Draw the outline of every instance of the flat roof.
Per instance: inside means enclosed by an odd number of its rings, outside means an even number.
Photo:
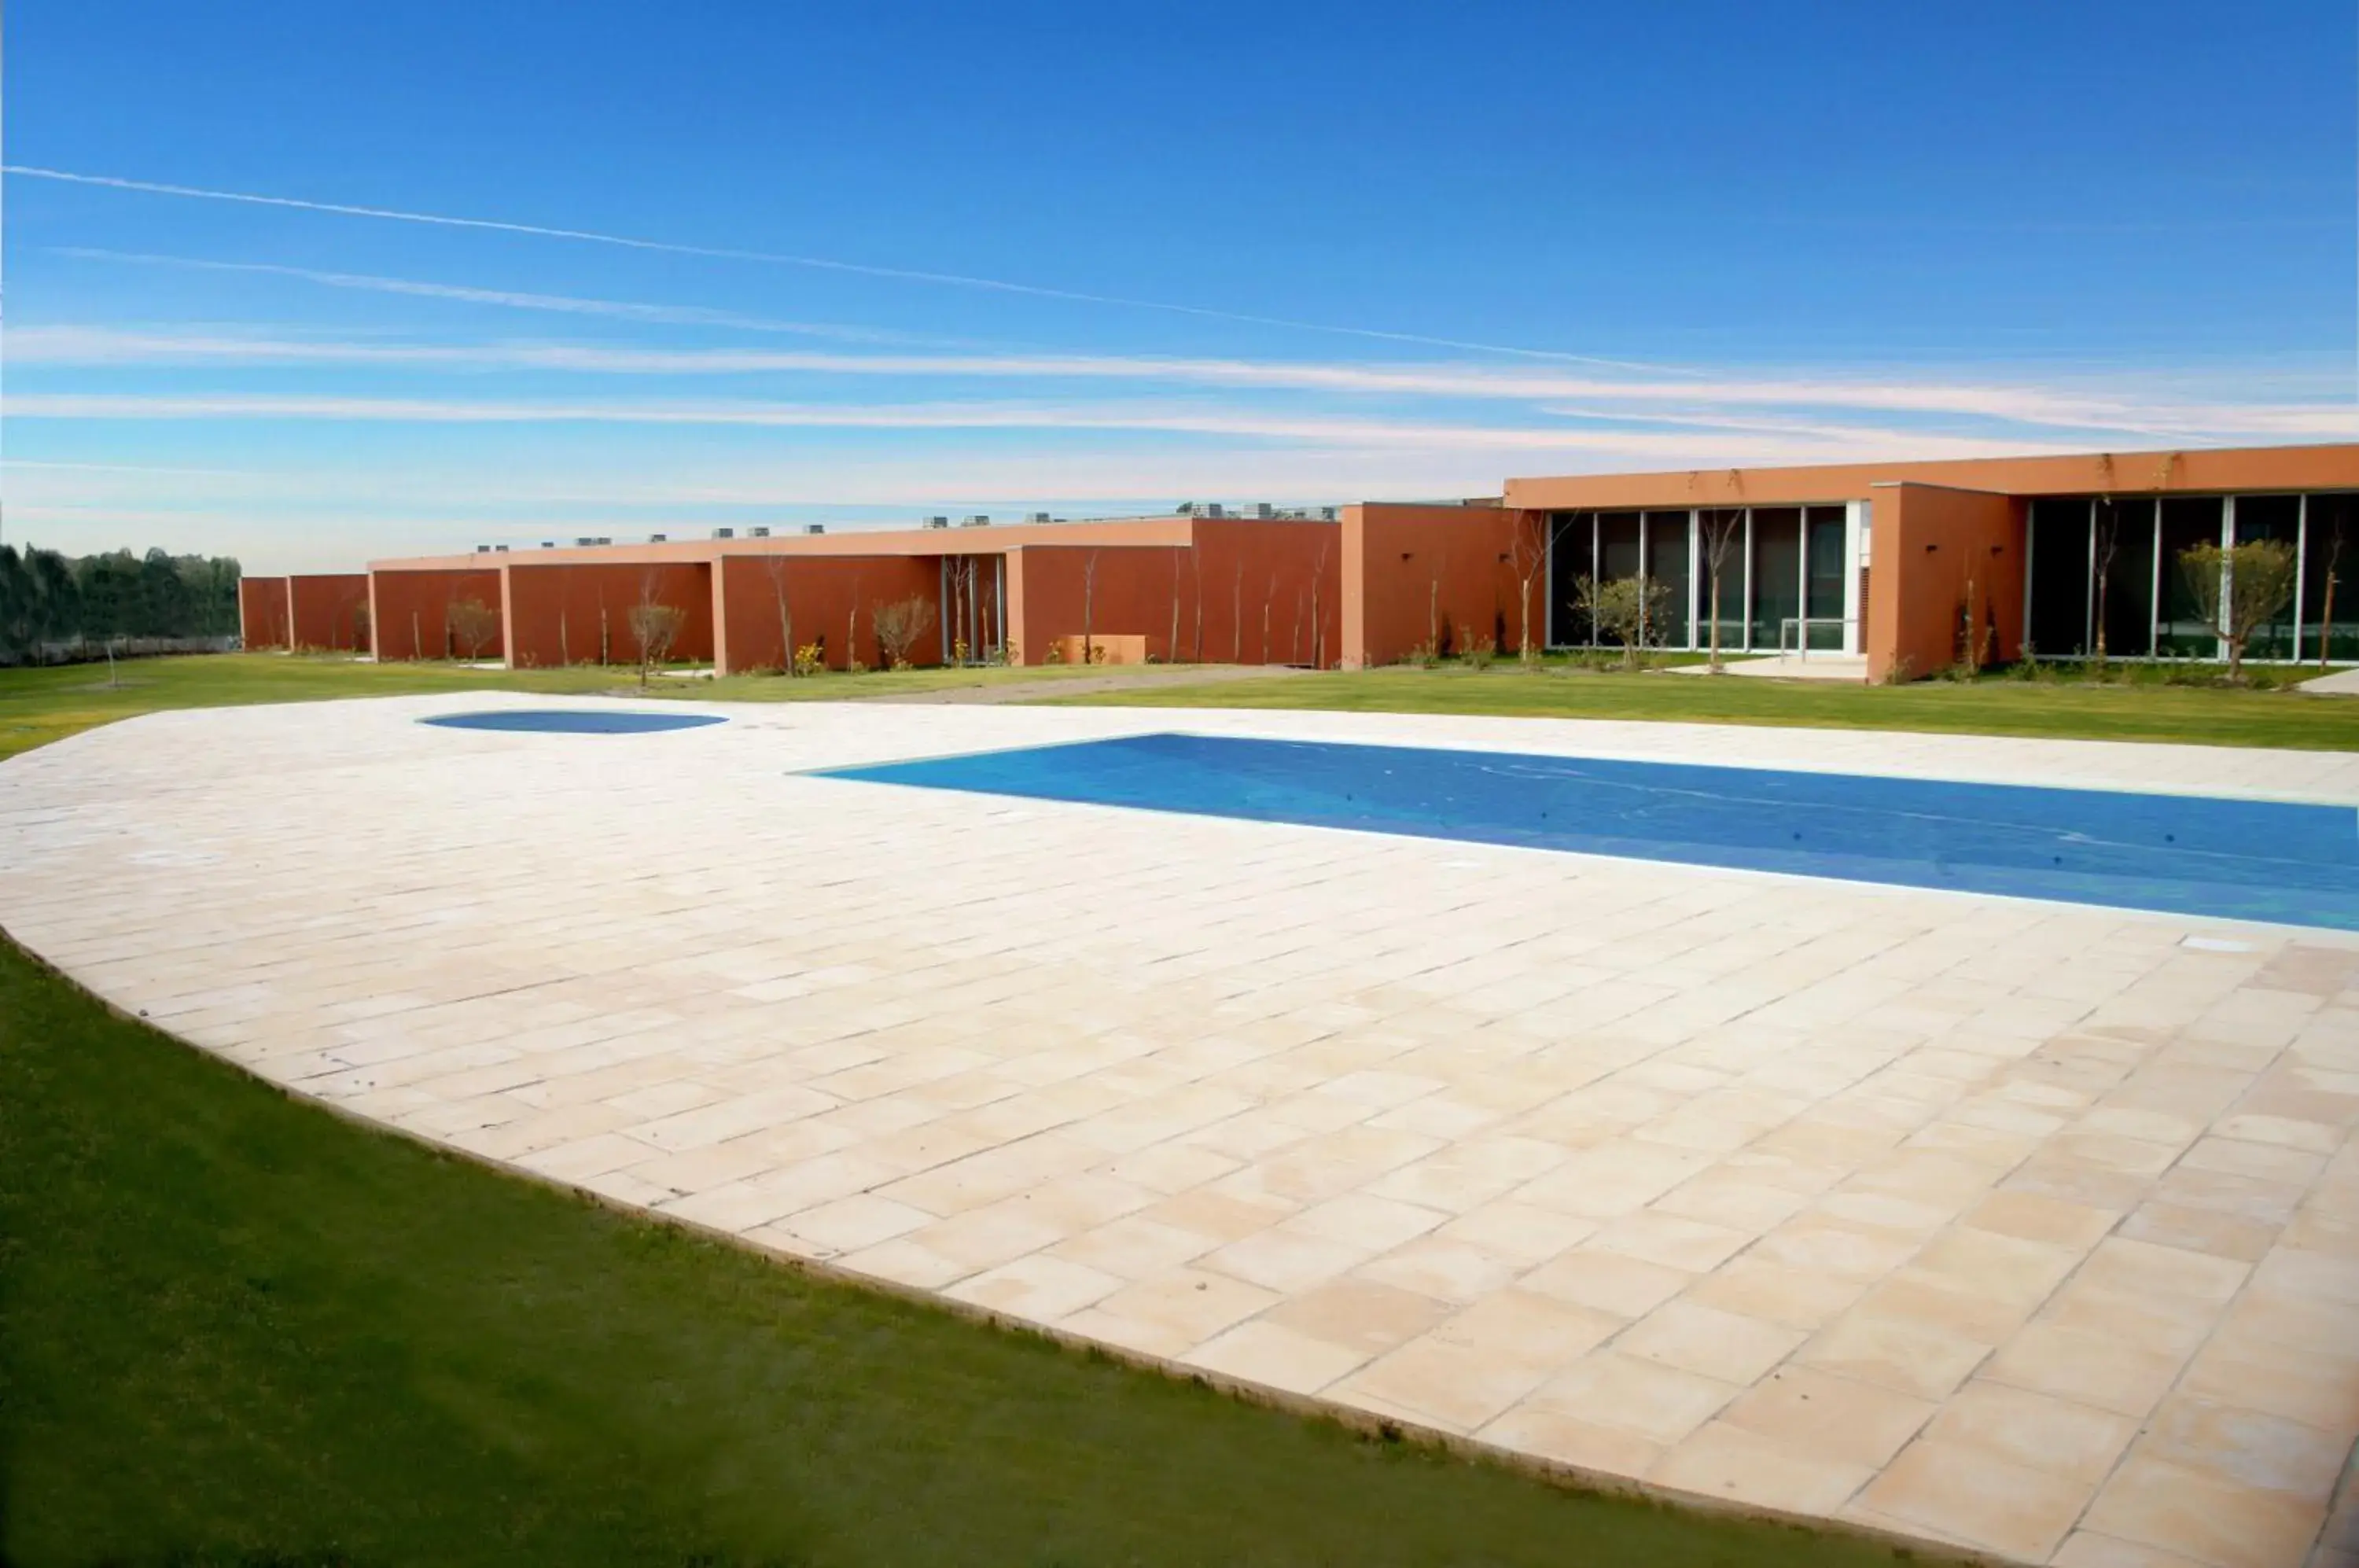
[[[1532,477],[1506,480],[1506,505],[1525,509],[1604,509],[1807,503],[1867,499],[1873,485],[1912,481],[2014,495],[2184,493],[2359,488],[2359,443],[2230,449],[2171,449],[1827,465],[1736,467],[1630,474]]]

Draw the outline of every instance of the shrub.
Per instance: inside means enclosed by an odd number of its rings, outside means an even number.
[[[798,647],[793,652],[792,670],[795,676],[807,677],[822,673],[826,669],[824,650],[819,643],[813,642]]]

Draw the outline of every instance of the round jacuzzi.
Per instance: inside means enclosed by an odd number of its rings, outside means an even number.
[[[539,734],[633,735],[691,729],[727,722],[718,715],[620,710],[503,710],[440,715],[420,720],[425,724],[459,729]]]

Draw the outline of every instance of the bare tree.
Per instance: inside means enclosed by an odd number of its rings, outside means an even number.
[[[909,668],[909,654],[924,633],[934,625],[934,605],[921,594],[914,594],[903,600],[876,605],[871,612],[871,626],[879,648],[880,660],[886,668],[897,670]]]
[[[1181,547],[1174,547],[1172,551],[1171,598],[1171,619],[1165,659],[1169,663],[1179,663],[1179,643],[1181,601],[1181,584],[1180,571],[1184,551]]]
[[[1546,569],[1549,557],[1549,534],[1555,526],[1547,514],[1519,514],[1514,528],[1506,559],[1517,585],[1520,626],[1518,656],[1527,668],[1537,663],[1540,649],[1533,628],[1533,599],[1536,583]]]
[[[1204,619],[1201,552],[1191,550],[1190,553],[1190,578],[1193,610],[1192,661],[1201,665],[1203,661]]]
[[[1583,575],[1576,583],[1576,604],[1603,634],[1613,636],[1622,644],[1625,670],[1636,670],[1656,634],[1669,596],[1669,585],[1658,580],[1640,576],[1599,582]]]
[[[1314,564],[1310,592],[1312,665],[1314,669],[1325,669],[1325,646],[1323,637],[1323,586],[1324,566],[1327,556],[1327,544],[1322,538]]]
[[[637,645],[639,688],[646,691],[653,667],[667,660],[685,619],[685,611],[662,601],[659,576],[652,570],[643,575],[638,602],[629,609],[626,618]]]
[[[2342,522],[2339,517],[2332,528],[2328,556],[2324,565],[2322,610],[2320,635],[2318,665],[2322,670],[2327,667],[2333,627],[2334,592],[2338,582],[2339,562],[2344,540]]]
[[[852,672],[859,668],[857,654],[857,630],[860,601],[859,596],[860,578],[856,573],[853,578],[847,614],[847,634],[844,647],[846,672]]]
[[[2293,547],[2280,540],[2262,539],[2223,548],[2211,542],[2180,551],[2180,566],[2201,617],[2227,647],[2230,683],[2242,683],[2244,648],[2256,631],[2269,622],[2291,597],[2297,579],[2297,558]]]
[[[570,668],[571,664],[567,614],[564,606],[560,603],[560,666]]]
[[[1743,534],[1745,512],[1741,507],[1703,509],[1698,516],[1708,576],[1709,670],[1717,675],[1723,669],[1721,637],[1723,574],[1731,550]]]
[[[1277,573],[1273,573],[1266,591],[1262,615],[1261,662],[1265,665],[1269,664],[1271,650],[1271,627],[1272,607],[1277,584]]]
[[[782,649],[781,670],[790,678],[796,674],[795,646],[791,614],[787,585],[788,558],[779,554],[770,554],[764,558],[765,570],[773,589],[774,598],[781,629]]]
[[[1084,604],[1083,608],[1083,665],[1088,666],[1096,662],[1096,652],[1093,637],[1093,603],[1094,583],[1099,559],[1099,551],[1093,548],[1084,558],[1083,570]]]
[[[1233,663],[1242,664],[1242,640],[1243,633],[1242,592],[1244,562],[1241,558],[1235,565],[1233,585]]]
[[[471,662],[480,660],[483,651],[499,633],[498,614],[480,600],[473,597],[451,603],[446,611],[446,624],[458,645],[465,650],[466,659]]]

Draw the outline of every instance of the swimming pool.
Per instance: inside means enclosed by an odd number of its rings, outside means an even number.
[[[1116,806],[2237,919],[2359,931],[2359,811],[2351,807],[1506,753],[1161,734],[826,771],[826,777],[1039,800]]]
[[[419,721],[432,726],[474,730],[546,734],[641,734],[668,732],[725,723],[723,716],[694,713],[661,713],[638,711],[574,710],[496,710],[428,717]]]

